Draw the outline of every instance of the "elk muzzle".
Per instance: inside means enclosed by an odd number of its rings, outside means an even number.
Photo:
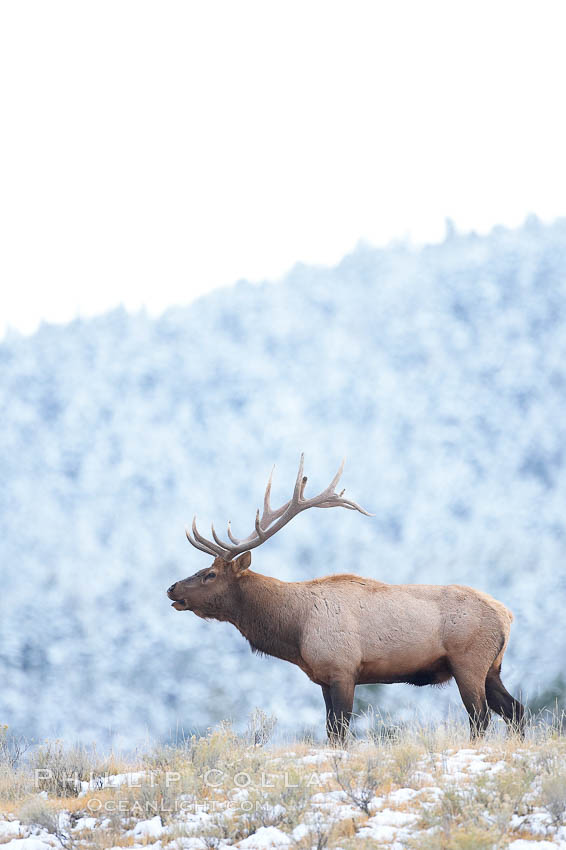
[[[187,610],[188,606],[186,600],[180,599],[175,595],[175,589],[179,583],[177,582],[171,585],[167,591],[167,596],[172,600],[172,605],[175,609],[180,611]]]

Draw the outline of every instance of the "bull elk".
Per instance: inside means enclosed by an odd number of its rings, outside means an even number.
[[[257,511],[253,533],[241,540],[235,537],[228,522],[227,541],[220,539],[212,525],[212,541],[199,534],[194,517],[191,532],[185,531],[191,545],[214,558],[212,565],[173,585],[166,591],[176,611],[191,611],[201,618],[232,622],[247,640],[253,651],[293,662],[321,687],[326,707],[326,731],[331,742],[341,742],[348,730],[356,684],[407,682],[416,686],[442,684],[454,677],[469,718],[472,739],[485,733],[491,709],[503,717],[512,729],[524,734],[524,707],[507,692],[500,678],[501,663],[508,642],[512,613],[501,603],[482,592],[463,586],[391,584],[351,574],[340,574],[299,582],[286,582],[250,571],[251,551],[282,529],[294,516],[310,508],[344,507],[371,516],[365,509],[335,492],[344,464],[324,491],[311,499],[304,497],[303,455],[291,499],[274,511],[270,505],[272,472],[265,491],[263,514]]]

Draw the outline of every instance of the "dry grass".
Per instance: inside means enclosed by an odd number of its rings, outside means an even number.
[[[244,736],[237,736],[227,723],[200,737],[192,737],[175,746],[163,745],[129,756],[112,753],[102,756],[93,749],[66,747],[60,742],[48,742],[22,755],[14,764],[0,763],[0,817],[47,830],[65,847],[104,848],[135,843],[125,831],[158,814],[167,831],[161,837],[162,847],[177,848],[182,837],[199,836],[206,849],[240,841],[263,827],[274,827],[292,836],[296,848],[379,846],[369,834],[373,816],[382,806],[395,812],[419,815],[412,833],[405,838],[406,846],[458,850],[505,847],[511,838],[530,837],[529,817],[535,810],[547,817],[550,830],[559,828],[566,819],[566,738],[562,737],[563,721],[532,725],[526,741],[503,737],[496,727],[483,742],[470,745],[464,725],[451,724],[372,728],[363,739],[351,740],[343,751],[302,740],[279,747],[266,745],[273,730],[272,719],[255,713]],[[80,817],[96,817],[96,825],[72,830]],[[482,762],[480,773],[470,768],[475,758]],[[135,842],[151,845],[154,839],[146,835]],[[124,775],[121,785],[108,784],[118,774]]]

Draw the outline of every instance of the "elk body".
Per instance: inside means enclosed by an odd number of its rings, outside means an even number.
[[[257,511],[254,531],[247,539],[237,540],[228,524],[229,543],[220,539],[212,526],[213,542],[200,535],[193,519],[193,534],[186,534],[193,546],[215,557],[211,566],[169,587],[168,595],[177,610],[232,623],[248,641],[253,651],[284,659],[299,666],[313,682],[321,686],[326,708],[326,729],[330,741],[342,741],[348,729],[356,685],[379,683],[442,684],[454,677],[469,718],[472,738],[485,732],[492,709],[522,736],[524,727],[524,707],[507,692],[500,678],[501,663],[509,637],[512,615],[505,606],[485,593],[461,585],[393,585],[348,573],[300,582],[286,582],[251,571],[251,551],[283,527],[294,515],[311,507],[343,507],[369,515],[362,507],[334,492],[344,464],[326,490],[314,498],[304,499],[303,456],[292,498],[277,511],[270,508],[271,476],[267,485],[262,518]]]

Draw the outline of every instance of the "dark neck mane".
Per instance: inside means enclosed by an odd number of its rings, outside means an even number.
[[[248,641],[253,651],[295,662],[300,655],[301,611],[300,601],[293,591],[293,584],[282,582],[276,579],[248,571],[238,581],[238,602],[234,616],[229,619]]]

